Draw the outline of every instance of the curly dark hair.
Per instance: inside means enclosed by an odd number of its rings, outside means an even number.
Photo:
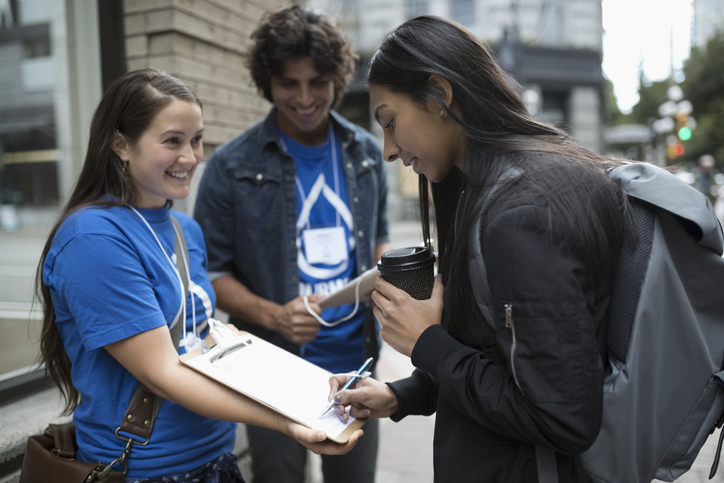
[[[273,102],[271,94],[271,78],[283,72],[284,62],[288,60],[309,57],[320,75],[329,75],[333,80],[335,95],[332,107],[337,108],[341,103],[348,86],[355,74],[355,62],[359,57],[353,50],[348,36],[339,26],[323,13],[295,5],[263,14],[257,29],[251,35],[252,42],[248,50],[246,65],[259,92],[269,101]]]

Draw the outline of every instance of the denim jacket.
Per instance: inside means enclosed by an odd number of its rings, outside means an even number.
[[[209,276],[212,281],[224,275],[231,275],[256,295],[279,304],[285,304],[299,295],[299,274],[297,262],[296,231],[297,210],[294,159],[281,147],[275,116],[276,110],[272,109],[265,120],[215,150],[205,168],[199,189],[194,216],[203,229],[209,260]],[[357,270],[358,275],[372,267],[375,247],[388,241],[387,196],[386,175],[378,142],[371,134],[332,111],[330,117],[342,148],[342,164],[349,195],[349,206],[353,216]],[[299,347],[276,333],[231,316],[230,322],[298,355]],[[377,357],[379,348],[377,324],[368,301],[365,308],[364,331],[365,340],[364,357]]]

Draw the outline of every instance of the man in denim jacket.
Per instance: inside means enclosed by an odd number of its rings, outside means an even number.
[[[355,371],[366,358],[379,356],[377,325],[368,302],[354,312],[354,304],[323,310],[316,302],[372,267],[388,248],[387,183],[379,145],[372,135],[330,110],[339,104],[354,73],[354,55],[345,34],[323,15],[295,6],[265,15],[253,35],[247,63],[259,91],[274,105],[265,120],[216,150],[208,161],[199,190],[194,216],[203,229],[209,257],[209,274],[216,292],[218,307],[230,314],[230,322],[335,373]],[[303,482],[307,450],[293,440],[263,428],[247,427],[255,482]],[[377,421],[370,421],[364,426],[365,434],[353,451],[344,456],[322,459],[325,481],[374,482],[377,450]],[[324,325],[313,315],[321,315]]]

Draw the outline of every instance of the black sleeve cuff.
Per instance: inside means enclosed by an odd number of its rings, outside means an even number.
[[[435,412],[437,395],[437,383],[430,375],[416,369],[411,376],[397,381],[386,383],[394,393],[397,398],[398,404],[398,412],[389,417],[392,421],[397,422],[409,415],[430,415]]]
[[[411,360],[414,366],[430,374],[438,381],[441,376],[441,371],[449,357],[462,350],[472,350],[468,347],[455,339],[440,325],[433,325],[425,330],[421,335],[413,349],[411,356]]]

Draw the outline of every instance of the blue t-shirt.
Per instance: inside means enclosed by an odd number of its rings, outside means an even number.
[[[66,351],[72,364],[72,381],[83,397],[74,414],[79,449],[78,458],[85,461],[108,463],[119,457],[126,444],[113,434],[121,421],[138,381],[102,348],[106,345],[173,322],[181,307],[181,290],[178,275],[168,258],[174,259],[174,232],[169,209],[137,209],[158,237],[159,243],[144,222],[130,207],[85,208],[70,215],[57,231],[43,266],[43,278],[50,290],[59,331]],[[200,466],[233,449],[236,424],[204,417],[164,399],[147,447],[134,445],[128,458],[128,477],[154,477],[180,473]],[[190,290],[194,302],[192,311],[191,295],[187,300],[187,332],[191,333],[195,315],[199,336],[204,337],[208,331],[207,318],[213,315],[216,299],[206,273],[207,257],[201,229],[195,221],[183,213],[172,211],[183,230],[189,252]]]
[[[288,153],[294,158],[297,178],[297,232],[298,262],[300,281],[300,295],[321,294],[327,295],[335,292],[356,276],[356,260],[353,216],[350,211],[347,188],[341,161],[341,148],[331,129],[325,143],[318,146],[304,146],[282,133],[281,137]],[[334,373],[354,371],[364,362],[363,345],[363,307],[361,303],[353,317],[332,327],[322,326],[315,340],[304,345],[301,350],[302,357]],[[345,260],[333,263],[310,261],[309,247],[305,246],[305,230],[340,227],[344,230],[344,248],[347,256]],[[354,304],[324,309],[321,318],[331,323],[351,315],[354,309]]]

